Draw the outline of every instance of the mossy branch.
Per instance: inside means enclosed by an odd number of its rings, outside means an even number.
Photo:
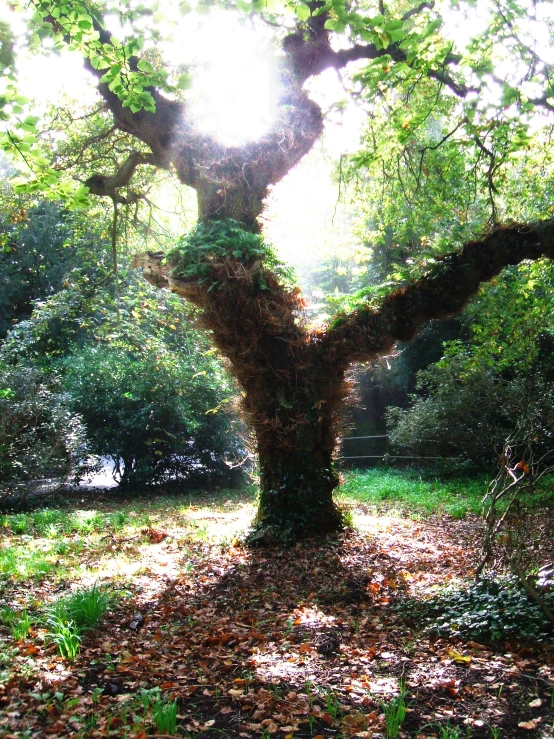
[[[482,284],[490,280],[508,265],[515,265],[526,259],[535,260],[544,257],[554,259],[554,219],[529,224],[515,224],[498,228],[480,239],[466,243],[460,251],[442,257],[433,273],[404,288],[394,292],[384,299],[379,309],[369,306],[339,317],[318,342],[318,351],[328,366],[343,371],[351,362],[371,360],[391,350],[396,341],[410,341],[415,337],[421,324],[433,319],[445,319],[460,313]]]

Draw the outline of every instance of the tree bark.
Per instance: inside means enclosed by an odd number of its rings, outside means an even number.
[[[262,260],[233,257],[210,260],[210,280],[184,279],[177,274],[176,261],[164,263],[162,254],[137,254],[132,266],[142,267],[145,278],[157,287],[170,289],[199,307],[201,325],[212,332],[214,343],[228,360],[243,391],[243,409],[256,435],[261,485],[256,537],[266,541],[277,538],[289,540],[339,530],[344,521],[331,496],[339,481],[332,461],[339,431],[339,411],[349,391],[344,374],[353,362],[371,360],[390,350],[397,340],[408,341],[414,338],[419,327],[428,320],[448,318],[460,312],[483,283],[499,273],[504,266],[520,263],[523,259],[554,258],[554,219],[529,225],[514,225],[496,230],[477,241],[467,243],[460,252],[442,257],[433,273],[386,297],[378,309],[365,307],[337,319],[326,332],[306,330],[302,322],[303,305],[299,291],[285,288],[271,271],[264,268]]]
[[[230,362],[232,371],[243,390],[242,407],[255,435],[260,474],[260,500],[256,524],[257,538],[286,540],[337,530],[342,527],[342,515],[334,503],[332,494],[339,481],[332,459],[337,440],[339,409],[348,392],[342,371],[329,374],[319,351],[319,335],[306,331],[301,320],[303,305],[299,291],[285,288],[259,261],[245,261],[237,258],[212,261],[210,278],[201,284],[196,280],[185,280],[174,274],[175,263],[163,264],[161,254],[145,254],[136,256],[132,266],[142,266],[145,278],[156,286],[169,288],[200,308],[199,323],[212,333],[213,340],[223,356]]]

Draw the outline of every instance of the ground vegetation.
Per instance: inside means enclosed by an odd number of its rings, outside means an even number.
[[[470,573],[481,557],[480,519],[470,510],[480,499],[480,487],[461,478],[446,485],[407,473],[375,471],[349,474],[343,499],[357,530],[322,542],[300,543],[292,550],[255,550],[242,546],[239,534],[254,513],[254,491],[224,490],[217,492],[126,498],[82,492],[79,501],[1,517],[0,582],[4,604],[0,612],[0,733],[23,734],[58,737],[177,736],[242,737],[424,737],[487,739],[549,736],[553,719],[551,702],[554,670],[551,625],[512,577],[488,576],[476,584]],[[542,539],[542,555],[552,557],[552,540]]]

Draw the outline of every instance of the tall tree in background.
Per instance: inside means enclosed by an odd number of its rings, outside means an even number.
[[[113,129],[124,133],[137,144],[112,172],[90,171],[85,185],[74,192],[74,201],[84,201],[88,193],[111,198],[115,207],[138,197],[130,188],[136,171],[146,166],[169,170],[197,193],[199,226],[166,257],[151,252],[136,259],[150,283],[176,292],[198,307],[200,324],[210,331],[219,350],[230,362],[244,393],[243,407],[256,436],[261,478],[261,494],[257,521],[259,538],[278,535],[293,537],[339,529],[343,522],[331,495],[339,480],[331,462],[337,438],[337,414],[348,392],[344,374],[353,362],[370,360],[391,350],[396,340],[410,341],[424,322],[458,314],[479,288],[507,265],[554,255],[554,221],[497,226],[501,211],[497,196],[502,166],[529,143],[528,127],[534,110],[553,112],[552,71],[529,38],[527,3],[500,0],[488,9],[487,27],[461,50],[441,31],[442,17],[432,3],[346,3],[342,0],[237,3],[241,10],[258,14],[276,27],[281,90],[277,116],[271,129],[262,139],[240,146],[226,146],[197,128],[188,106],[172,86],[166,70],[141,55],[144,23],[117,40],[106,28],[104,4],[94,2],[33,0],[30,42],[39,47],[45,38],[54,39],[54,46],[78,49],[98,83],[98,91],[112,119]],[[416,141],[416,132],[433,120],[433,140],[418,150],[416,180],[425,176],[431,150],[453,142],[467,153],[469,168],[489,202],[492,228],[478,239],[457,239],[458,251],[427,262],[400,287],[375,301],[364,296],[322,330],[309,330],[303,321],[303,300],[262,238],[259,221],[270,186],[282,179],[314,145],[323,132],[323,112],[307,91],[306,82],[330,68],[342,73],[355,66],[357,86],[374,113],[373,145],[358,158],[359,167],[378,157],[386,165],[391,153]],[[19,133],[14,125],[4,139],[5,147],[20,153],[34,168],[33,188],[57,188],[61,173],[37,153],[31,137],[37,120],[27,117]],[[120,12],[123,29],[144,18],[145,8],[128,5]],[[536,20],[549,30],[546,2],[533,4]],[[5,112],[19,106],[14,86],[3,99]],[[403,177],[383,166],[383,178]],[[9,74],[11,67],[8,50],[2,55]],[[500,61],[513,60],[509,71]]]

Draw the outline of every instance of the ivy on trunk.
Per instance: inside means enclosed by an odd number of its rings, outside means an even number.
[[[338,317],[326,331],[308,329],[303,322],[303,304],[300,291],[287,281],[287,274],[263,239],[232,219],[201,224],[167,257],[152,252],[135,256],[134,267],[143,267],[144,275],[155,286],[171,290],[199,307],[199,323],[211,332],[217,348],[227,358],[244,393],[242,406],[255,432],[261,477],[260,501],[255,536],[269,540],[277,536],[288,539],[334,531],[342,527],[343,519],[331,496],[339,481],[331,460],[337,442],[339,410],[348,393],[345,373],[353,361],[369,361],[391,350],[396,340],[409,341],[426,320],[447,318],[461,311],[483,281],[489,280],[505,266],[544,256],[554,258],[554,221],[497,229],[481,240],[467,243],[460,252],[441,258],[434,272],[385,298],[378,310],[368,306]]]

